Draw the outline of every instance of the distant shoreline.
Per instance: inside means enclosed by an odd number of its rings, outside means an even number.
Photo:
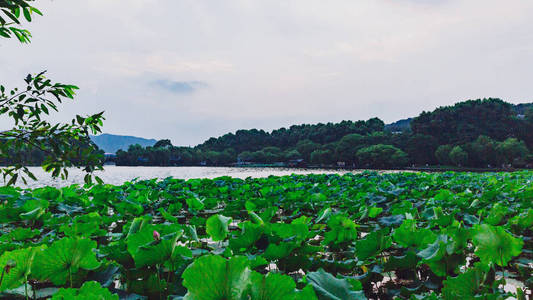
[[[432,172],[474,172],[478,173],[489,172],[513,172],[531,170],[527,168],[484,168],[462,167],[433,166],[423,167],[412,167],[390,168],[366,168],[348,167],[326,166],[308,166],[304,167],[294,166],[286,166],[263,164],[239,165],[220,165],[216,166],[208,165],[203,166],[201,165],[188,165],[168,166],[146,165],[136,165],[132,166],[126,165],[121,165],[109,164],[103,166],[128,167],[146,167],[177,168],[182,167],[187,168],[191,167],[206,168],[235,168],[278,169],[282,170],[287,169],[310,170],[316,170],[320,169],[327,170],[350,171],[389,171]]]

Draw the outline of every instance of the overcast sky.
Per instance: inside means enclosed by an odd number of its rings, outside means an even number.
[[[46,16],[36,18],[29,28],[34,36],[31,45],[22,45],[12,40],[0,40],[0,82],[10,87],[22,85],[24,74],[48,70],[48,76],[56,81],[75,84],[81,88],[75,102],[61,106],[60,118],[106,110],[104,132],[160,139],[169,137],[175,145],[194,145],[208,138],[243,128],[260,128],[269,130],[294,124],[366,119],[376,116],[387,122],[418,115],[422,111],[468,99],[498,97],[513,103],[533,101],[533,1],[526,0],[240,0],[41,0],[35,4]]]

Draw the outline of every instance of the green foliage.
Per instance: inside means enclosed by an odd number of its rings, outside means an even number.
[[[392,240],[387,229],[385,229],[374,231],[369,234],[363,239],[356,242],[356,255],[359,260],[363,261],[369,258],[377,255],[391,246],[392,246]]]
[[[297,296],[296,291],[296,285],[291,277],[276,273],[269,273],[265,276],[254,271],[251,275],[251,299],[258,300],[278,300],[293,299]]]
[[[460,146],[457,146],[453,147],[449,154],[450,161],[455,165],[458,166],[462,166],[466,164],[468,160],[468,153],[463,150]]]
[[[94,250],[97,246],[96,242],[87,239],[73,238],[64,238],[51,244],[51,246],[43,251],[37,253],[34,264],[39,267],[34,268],[32,273],[38,280],[48,280],[57,285],[63,285],[68,282],[72,286],[75,280],[81,280],[84,272],[98,268],[100,264],[96,258]]]
[[[4,179],[8,185],[13,184],[19,179],[26,181],[26,177],[36,179],[26,166],[35,162],[28,161],[27,151],[37,151],[42,154],[42,158],[37,163],[42,164],[44,169],[54,177],[66,178],[68,174],[67,167],[79,167],[88,172],[86,181],[90,182],[91,178],[90,173],[101,168],[103,157],[97,150],[90,140],[89,135],[98,133],[103,120],[103,112],[85,117],[77,115],[70,124],[52,124],[43,118],[52,111],[58,111],[58,105],[66,99],[73,99],[77,86],[54,83],[45,77],[44,72],[33,76],[29,75],[25,80],[27,87],[21,90],[15,89],[9,92],[0,85],[0,114],[9,117],[13,123],[13,128],[0,132],[0,160],[11,166],[0,169]]]
[[[486,224],[477,225],[473,228],[472,239],[476,248],[475,253],[480,258],[482,262],[489,264],[496,264],[500,266],[506,266],[513,257],[520,255],[524,242],[520,239],[514,237],[508,233],[501,227],[497,226],[493,226]]]
[[[111,293],[108,289],[104,288],[98,283],[94,281],[88,281],[83,284],[80,289],[67,288],[69,289],[62,288],[56,293],[53,295],[52,300],[71,300],[69,299],[87,300],[95,299],[102,300],[118,300],[119,296]]]
[[[452,163],[451,159],[450,158],[450,152],[452,151],[453,147],[450,145],[441,145],[436,149],[435,154],[435,156],[439,163],[443,165],[448,165]]]
[[[489,279],[487,275],[488,270],[480,266],[476,266],[476,267],[465,272],[453,278],[449,278],[443,282],[444,286],[442,290],[442,294],[445,299],[473,299],[478,298],[475,296],[483,296],[487,294],[485,282]]]
[[[323,243],[327,245],[331,244],[335,245],[339,245],[344,243],[353,241],[353,240],[357,239],[357,225],[351,220],[345,216],[341,215],[334,215],[329,219],[328,224],[329,231],[325,233]]]
[[[2,280],[0,283],[0,291],[4,291],[7,289],[13,289],[19,287],[27,281],[32,269],[35,254],[41,249],[30,247],[27,248],[4,252],[0,257],[0,267],[2,270]]]
[[[369,166],[377,168],[382,168],[401,167],[406,165],[408,161],[408,157],[406,153],[399,149],[391,145],[379,144],[360,149],[356,153],[356,155],[358,160],[362,166]]]
[[[305,124],[278,129],[271,132],[256,129],[242,130],[216,138],[212,138],[195,147],[175,147],[165,140],[153,147],[131,146],[128,151],[117,151],[116,165],[202,165],[227,166],[235,164],[269,166],[335,166],[340,163],[346,167],[355,166],[359,168],[401,168],[409,165],[422,166],[439,164],[448,167],[452,165],[463,167],[488,168],[499,168],[512,166],[518,168],[531,167],[533,158],[528,148],[533,147],[533,114],[529,113],[528,118],[516,118],[517,113],[524,110],[521,105],[514,106],[499,99],[481,99],[461,102],[449,107],[441,107],[432,112],[424,112],[414,119],[402,120],[400,128],[395,124],[384,125],[382,121],[376,118],[365,121],[332,123],[311,125]],[[409,130],[411,122],[413,130]]]
[[[236,300],[240,300],[250,284],[251,276],[248,259],[244,257],[233,257],[229,261],[219,256],[209,256],[203,256],[197,259],[187,268],[183,274],[183,285],[187,288],[188,292],[184,299],[197,300],[221,299]]]
[[[70,123],[59,123],[53,124],[46,120],[51,111],[58,111],[58,105],[67,99],[74,99],[75,91],[79,88],[73,85],[54,83],[49,79],[45,77],[45,71],[35,75],[28,75],[25,79],[26,87],[19,89],[8,90],[0,84],[0,115],[10,119],[12,128],[0,132],[0,164],[8,166],[0,168],[0,172],[7,185],[15,184],[19,178],[26,184],[27,178],[36,179],[26,166],[39,164],[54,177],[66,178],[70,167],[78,167],[87,172],[84,180],[89,184],[92,180],[92,172],[101,168],[103,161],[103,156],[89,138],[89,134],[98,134],[103,121],[103,112],[84,117],[79,115],[75,116]],[[22,18],[31,23],[33,15],[43,15],[38,9],[32,6],[33,0],[0,0],[0,38],[10,38],[14,36],[22,43],[30,43],[31,33],[22,26]],[[97,176],[96,181],[102,181]]]
[[[229,231],[228,227],[232,220],[231,218],[220,215],[214,215],[207,219],[206,226],[206,231],[211,237],[214,241],[219,241],[225,239],[227,236]]]
[[[354,286],[346,279],[339,279],[321,269],[316,272],[312,272],[306,275],[306,279],[313,287],[317,295],[319,300],[332,300],[355,299],[366,299],[363,292],[359,290],[354,290]]]
[[[36,14],[42,16],[42,13],[36,8],[31,5],[34,0],[4,0],[0,2],[0,37],[5,38],[10,38],[14,36],[22,43],[29,43],[31,36],[30,32],[22,27],[23,18],[26,22],[31,22],[34,15]]]
[[[531,266],[529,257],[533,191],[529,186],[533,176],[532,172],[491,173],[387,173],[366,172],[358,174],[332,175],[323,174],[260,178],[174,179],[133,181],[120,185],[75,186],[60,188],[47,187],[31,190],[9,187],[0,187],[0,238],[1,298],[12,299],[16,297],[41,298],[51,297],[80,298],[96,295],[104,299],[118,295],[125,298],[146,297],[150,299],[288,299],[301,300],[324,299],[377,299],[400,298],[423,299],[522,298],[529,293]],[[514,295],[503,290],[504,280],[512,277],[526,288]],[[192,198],[202,204],[195,207]]]

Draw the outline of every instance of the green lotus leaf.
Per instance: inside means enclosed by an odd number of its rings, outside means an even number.
[[[416,221],[411,219],[406,219],[398,228],[394,229],[392,236],[395,242],[404,247],[413,247],[417,248],[424,247],[429,244],[435,242],[436,236],[431,230],[427,229],[417,229]]]
[[[390,256],[384,266],[385,271],[403,270],[414,269],[420,260],[420,259],[413,250],[409,250],[405,255],[401,256]]]
[[[171,234],[177,233],[182,234],[183,230],[179,224],[169,224],[171,225],[163,224],[153,225],[149,224],[145,224],[138,228],[136,232],[132,233],[131,229],[126,240],[127,250],[133,258],[139,247],[150,244],[155,241],[154,236],[154,231],[157,231],[160,236],[165,236]]]
[[[206,226],[206,231],[211,238],[215,241],[220,241],[225,239],[228,235],[229,231],[228,227],[232,220],[232,218],[226,217],[218,214],[212,216],[207,219]]]
[[[312,285],[308,284],[301,290],[296,292],[296,294],[294,300],[318,300],[313,288]]]
[[[330,230],[325,233],[324,237],[323,244],[327,245],[334,244],[339,244],[352,241],[357,239],[357,225],[351,220],[345,216],[341,215],[335,215],[330,217],[327,225]]]
[[[10,232],[6,234],[4,234],[0,237],[0,241],[4,242],[19,241],[24,241],[32,238],[39,235],[41,232],[40,230],[36,229],[27,228],[23,228],[19,227]]]
[[[388,248],[392,245],[392,239],[389,234],[389,230],[386,228],[376,231],[374,231],[369,234],[363,239],[356,242],[356,255],[359,260],[363,261],[371,257],[375,256]]]
[[[417,253],[417,255],[426,261],[437,261],[443,258],[446,253],[447,244],[449,241],[448,237],[445,235],[439,235],[435,241],[427,246],[427,247]]]
[[[474,299],[474,296],[479,293],[486,278],[486,269],[477,264],[476,267],[468,270],[464,273],[461,274],[456,277],[448,277],[443,283],[442,296],[446,299]]]
[[[188,248],[177,245],[177,241],[181,236],[183,232],[181,229],[180,231],[163,236],[160,240],[151,242],[141,246],[139,246],[133,255],[136,267],[139,268],[146,266],[161,264],[168,262],[170,266],[174,266],[180,258],[181,253],[186,255],[189,257],[193,257]],[[175,268],[172,268],[173,271]]]
[[[269,273],[265,276],[256,272],[252,272],[251,277],[251,299],[258,300],[289,300],[294,299],[296,295],[296,291],[295,289],[296,285],[293,279],[289,276],[276,273]]]
[[[77,216],[71,224],[65,224],[60,227],[60,231],[65,233],[66,236],[75,237],[75,236],[84,237],[88,238],[92,236],[104,236],[106,232],[99,227],[103,224],[102,217],[98,213],[94,212],[84,215]]]
[[[3,274],[3,278],[0,285],[0,291],[3,291],[7,289],[13,289],[19,287],[25,282],[32,271],[32,267],[35,268],[33,263],[36,253],[42,249],[44,249],[44,245],[37,248],[28,247],[28,248],[5,252],[0,257],[0,270]],[[9,271],[5,270],[9,269]]]
[[[104,288],[98,283],[94,281],[88,281],[83,284],[79,289],[67,288],[69,289],[62,288],[56,293],[53,295],[52,300],[75,300],[73,299],[82,300],[91,300],[95,299],[102,300],[118,300],[119,296],[111,293],[108,289]]]
[[[516,225],[522,229],[524,229],[533,228],[533,208],[530,208],[526,211],[524,211],[518,215],[517,215],[510,220],[510,224]]]
[[[366,299],[366,298],[363,292],[354,290],[353,285],[346,279],[339,279],[321,269],[316,272],[311,272],[306,275],[306,279],[309,284],[312,285],[317,295],[319,300],[325,300]]]
[[[383,208],[379,207],[370,207],[370,209],[368,211],[368,217],[371,218],[376,218],[383,210]]]
[[[249,221],[244,222],[239,224],[239,226],[242,229],[240,235],[236,237],[229,240],[229,245],[233,251],[239,251],[242,249],[246,250],[254,244],[262,235],[264,231],[263,225],[255,224]]]
[[[495,203],[492,207],[487,216],[483,221],[488,224],[491,225],[495,225],[493,226],[499,225],[507,214],[508,214],[509,210],[506,206],[501,204],[502,203]]]
[[[205,206],[203,201],[197,197],[188,197],[190,198],[186,198],[186,203],[190,211],[198,211],[203,209],[204,207]]]
[[[482,262],[489,263],[494,263],[500,266],[506,266],[512,257],[520,255],[524,242],[523,240],[514,237],[501,227],[492,226],[487,224],[480,225],[476,225],[472,231],[472,241],[476,248],[475,253],[481,260]]]
[[[284,258],[289,256],[292,252],[292,251],[298,247],[298,244],[294,242],[282,242],[279,244],[270,243],[262,256],[266,259],[270,261]]]
[[[48,248],[43,251],[38,252],[35,258],[35,265],[39,267],[33,269],[32,273],[38,280],[49,280],[56,285],[64,285],[68,281],[72,283],[73,279],[81,270],[93,270],[98,268],[100,264],[96,258],[94,250],[97,246],[96,242],[88,239],[76,238],[64,238],[55,242]]]
[[[294,238],[299,241],[302,241],[306,239],[309,232],[308,224],[302,223],[298,223],[296,219],[290,224],[280,223],[276,223],[270,224],[269,228],[273,234],[277,235],[283,239]]]
[[[215,299],[240,300],[243,295],[247,290],[251,281],[249,265],[249,260],[245,257],[235,256],[228,260],[219,256],[211,255],[207,255],[196,259],[192,264],[187,267],[182,276],[183,280],[183,284],[187,289],[186,300],[210,300]]]

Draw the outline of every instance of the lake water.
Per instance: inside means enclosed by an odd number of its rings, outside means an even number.
[[[339,174],[350,172],[345,170],[317,169],[279,168],[212,167],[135,167],[115,166],[109,165],[104,167],[104,171],[94,173],[99,176],[104,182],[109,184],[118,185],[135,178],[146,179],[158,178],[163,179],[169,177],[184,179],[199,178],[214,178],[222,176],[229,176],[238,178],[257,177],[267,177],[271,175],[280,176],[295,174],[318,174],[325,173],[330,174],[334,173]],[[69,170],[69,178],[66,180],[52,179],[49,173],[44,172],[42,168],[38,167],[31,167],[29,168],[39,180],[35,181],[29,180],[28,185],[24,185],[22,181],[18,181],[17,186],[25,188],[32,188],[41,187],[46,185],[59,187],[74,184],[83,184],[83,180],[85,173],[77,169]],[[362,172],[360,171],[351,171],[354,172]]]

